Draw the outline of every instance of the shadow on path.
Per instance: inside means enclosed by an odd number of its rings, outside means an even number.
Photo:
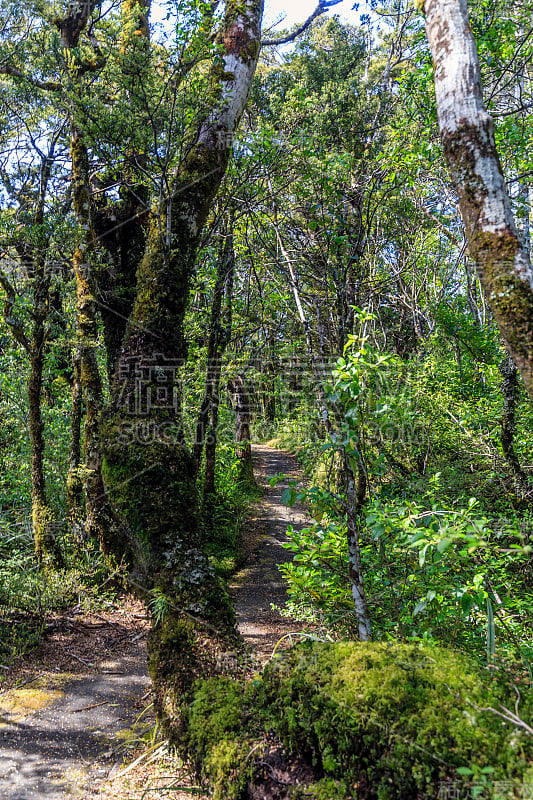
[[[151,687],[146,666],[146,647],[144,625],[128,620],[123,626],[116,618],[97,638],[90,626],[77,619],[73,627],[87,629],[87,642],[92,632],[92,652],[82,649],[87,667],[74,677],[75,668],[65,672],[59,666],[51,667],[47,660],[52,652],[58,663],[66,661],[73,667],[72,652],[83,646],[79,634],[51,636],[36,655],[36,662],[28,667],[36,677],[19,681],[13,689],[0,691],[0,800],[56,800],[84,798],[122,764],[121,748],[126,738],[133,735],[131,728],[147,704],[145,696]],[[40,710],[32,710],[32,701],[36,698]],[[143,717],[143,725],[151,721]]]

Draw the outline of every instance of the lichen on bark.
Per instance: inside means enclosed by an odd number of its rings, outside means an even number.
[[[483,104],[481,74],[476,44],[470,25],[466,0],[425,0],[426,30],[433,57],[438,117],[443,147],[458,196],[471,256],[476,263],[482,284],[500,331],[512,357],[519,369],[529,394],[533,399],[533,272],[529,257],[518,235],[496,146],[493,121]]]

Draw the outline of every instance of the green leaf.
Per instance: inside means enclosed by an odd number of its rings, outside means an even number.
[[[293,488],[289,487],[283,491],[282,496],[282,504],[292,507],[296,500],[296,493]]]
[[[487,618],[487,662],[490,663],[493,659],[495,652],[495,630],[493,610],[492,603],[489,597],[486,598]]]
[[[437,547],[438,552],[443,553],[447,551],[453,542],[453,538],[447,537],[443,539],[438,542]]]

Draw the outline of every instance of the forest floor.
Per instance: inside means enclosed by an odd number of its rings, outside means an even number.
[[[98,613],[84,612],[78,607],[48,620],[45,638],[35,650],[2,675],[0,685],[0,800],[152,800],[170,796],[175,800],[203,797],[180,762],[165,750],[157,735],[150,700],[150,684],[146,666],[146,634],[150,625],[143,605],[132,597],[125,597]],[[254,505],[242,534],[243,567],[234,577],[231,588],[241,632],[258,664],[264,664],[276,649],[289,646],[303,628],[270,607],[283,605],[287,595],[277,564],[289,560],[290,555],[283,547],[287,525],[300,526],[306,521],[301,510],[289,509],[280,502],[286,482],[270,488],[267,478],[280,473],[297,480],[301,477],[294,457],[265,446],[254,446],[254,467],[257,480],[265,490],[262,498]]]

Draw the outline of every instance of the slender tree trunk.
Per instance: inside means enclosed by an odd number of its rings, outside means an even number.
[[[251,445],[250,415],[250,398],[243,376],[237,376],[231,380],[229,384],[235,416],[235,429],[236,455],[239,466],[238,478],[242,483],[253,488],[257,485],[254,476]]]
[[[47,338],[46,323],[49,311],[49,281],[46,275],[42,257],[48,242],[42,242],[42,252],[33,250],[25,245],[16,246],[23,267],[29,275],[32,287],[32,311],[33,323],[31,337],[26,336],[23,326],[17,321],[12,312],[16,297],[15,289],[4,275],[1,276],[2,285],[6,293],[5,309],[5,317],[15,339],[23,347],[29,358],[30,368],[28,383],[28,401],[32,511],[32,529],[36,556],[40,564],[46,561],[60,562],[60,550],[56,536],[57,529],[52,511],[47,501],[46,480],[44,465],[44,428],[42,416],[43,373]],[[42,224],[42,208],[36,214],[36,224]]]
[[[56,536],[57,528],[54,524],[53,513],[47,501],[46,482],[43,458],[44,454],[44,429],[41,408],[44,360],[46,341],[46,321],[48,314],[48,282],[44,274],[44,269],[34,269],[32,276],[34,297],[33,306],[34,319],[30,353],[30,373],[28,387],[30,444],[31,456],[32,522],[36,555],[41,564],[47,557],[59,562],[60,547]]]
[[[211,401],[209,413],[209,425],[206,438],[205,455],[204,496],[215,495],[216,456],[220,399],[220,383],[222,358],[231,336],[232,318],[232,300],[233,292],[235,259],[233,245],[233,234],[231,234],[230,250],[228,251],[225,266],[224,308],[222,314],[222,327],[223,333],[217,355],[216,368],[212,376],[212,381],[209,390]]]
[[[204,444],[206,451],[206,464],[204,492],[208,494],[214,493],[214,482],[219,401],[219,396],[222,359],[231,335],[231,310],[233,279],[235,260],[233,242],[233,219],[229,221],[220,250],[217,265],[217,274],[213,296],[209,328],[207,359],[206,387],[197,423],[193,453],[196,464],[199,470]]]
[[[28,341],[21,330],[21,341],[30,357],[30,371],[28,387],[29,426],[31,462],[32,526],[36,556],[41,565],[45,561],[51,561],[57,565],[61,563],[61,551],[57,534],[59,529],[55,522],[53,512],[48,503],[47,496],[44,463],[44,426],[42,416],[43,374],[48,333],[47,325],[50,309],[50,279],[46,272],[45,254],[49,246],[49,238],[45,235],[41,236],[37,247],[20,244],[17,248],[22,265],[26,269],[31,283],[32,295],[32,314],[33,322],[31,336]],[[45,206],[50,176],[54,157],[55,139],[50,144],[49,152],[41,164],[39,197],[34,220],[35,227],[43,226]]]
[[[512,474],[516,492],[520,498],[526,497],[530,491],[528,479],[522,468],[514,446],[514,442],[516,423],[516,404],[519,396],[518,375],[518,370],[509,354],[506,354],[498,367],[502,376],[502,392],[504,404],[501,425],[501,443],[504,456]]]
[[[493,121],[483,105],[480,69],[476,45],[469,23],[466,0],[426,0],[425,5],[427,35],[433,55],[436,97],[441,137],[446,158],[458,196],[471,256],[476,265],[484,291],[507,348],[523,379],[529,395],[533,398],[533,274],[528,254],[518,235],[495,143]]]
[[[203,489],[204,497],[214,496],[216,492],[215,478],[216,474],[216,457],[218,437],[218,425],[220,401],[219,395],[220,387],[220,376],[214,383],[210,409],[209,414],[209,426],[206,438],[205,451],[204,487]]]
[[[359,464],[356,478],[348,456],[345,452],[344,459],[344,471],[347,515],[347,533],[349,564],[349,577],[358,626],[359,637],[361,641],[367,641],[371,639],[371,622],[365,592],[360,547],[360,513],[366,493],[366,478],[363,464]]]
[[[79,351],[76,347],[72,355],[73,378],[71,395],[69,466],[67,480],[67,503],[69,522],[77,532],[79,539],[84,538],[81,532],[84,509],[84,496],[81,463],[81,429],[83,414],[83,391],[81,379],[81,360]]]

